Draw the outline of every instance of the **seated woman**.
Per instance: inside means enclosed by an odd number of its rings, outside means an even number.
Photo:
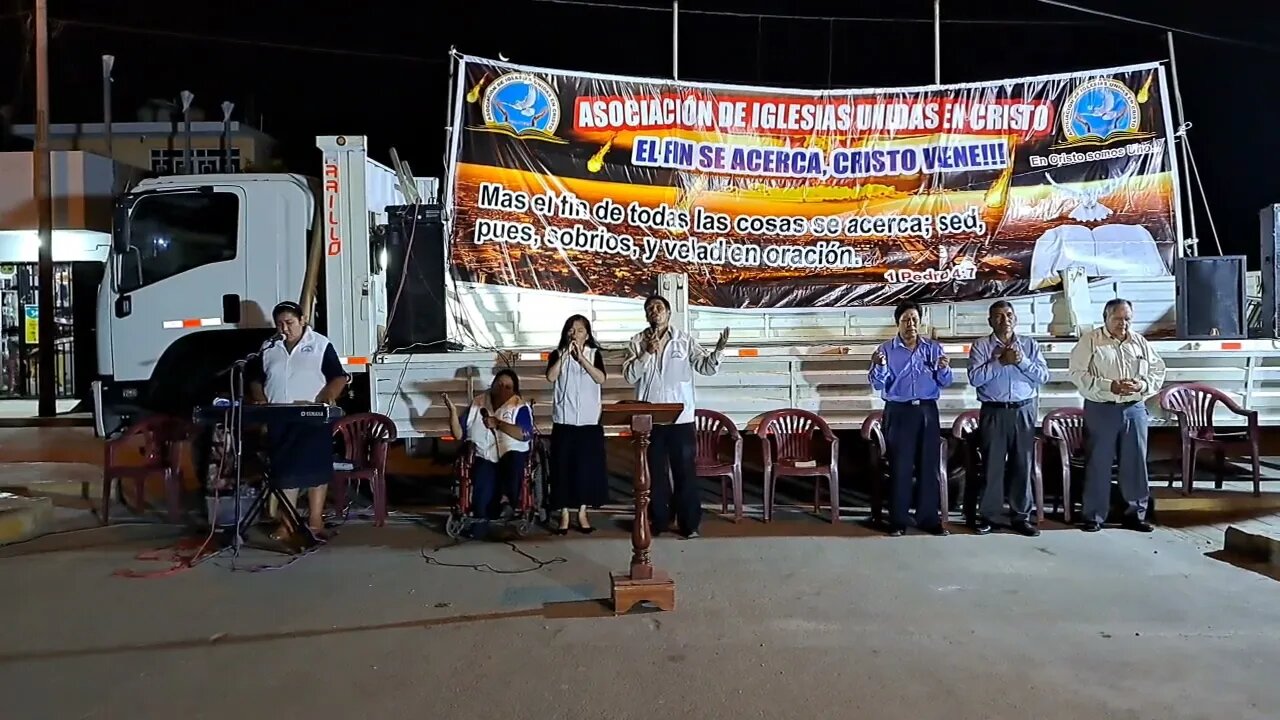
[[[497,515],[507,515],[519,498],[528,459],[533,430],[532,411],[520,396],[518,376],[510,368],[497,371],[488,391],[478,394],[460,419],[456,405],[446,393],[441,396],[449,412],[450,427],[454,437],[474,445],[475,451],[471,475],[472,483],[472,515],[479,520],[472,528],[472,537],[483,537],[488,531],[488,521]]]
[[[305,403],[336,404],[349,380],[330,340],[310,328],[303,319],[303,312],[298,304],[286,301],[278,304],[271,313],[280,337],[266,342],[259,356],[247,370],[249,384],[247,393],[250,402],[280,404]],[[274,422],[268,424],[270,480],[295,506],[300,489],[308,489],[310,532],[318,539],[324,539],[323,511],[328,485],[333,477],[333,429],[327,424],[315,425],[299,423]],[[282,541],[299,528],[282,527],[273,537]]]

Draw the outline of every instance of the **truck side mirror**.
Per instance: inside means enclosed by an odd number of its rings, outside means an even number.
[[[384,267],[387,245],[387,225],[377,225],[370,237],[370,251],[369,258],[371,274],[381,274],[387,269]]]
[[[112,248],[117,255],[122,255],[128,252],[131,246],[129,221],[132,203],[120,198],[115,204],[113,215]]]

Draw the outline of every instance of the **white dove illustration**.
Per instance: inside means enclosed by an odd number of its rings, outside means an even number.
[[[1103,220],[1113,214],[1112,210],[1101,203],[1099,199],[1112,193],[1126,181],[1133,171],[1132,167],[1122,175],[1087,189],[1075,189],[1057,183],[1047,171],[1045,176],[1049,184],[1058,192],[1076,201],[1076,204],[1066,216],[1071,219],[1083,222],[1091,222]]]
[[[525,117],[532,117],[535,111],[534,106],[537,99],[537,90],[532,86],[528,86],[528,93],[524,99],[518,102],[512,103],[504,103],[513,110],[519,113]]]

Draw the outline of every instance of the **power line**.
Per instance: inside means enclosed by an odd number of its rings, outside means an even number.
[[[831,16],[805,15],[688,9],[681,7],[680,15],[695,15],[760,19],[834,22],[838,21],[893,24],[932,24],[934,20],[925,18],[894,18],[863,16]],[[1101,23],[1079,20],[1045,20],[944,18],[940,21],[944,24],[963,25],[1040,25],[1063,26],[1096,26]],[[670,14],[670,8],[618,3],[601,3],[582,0],[532,0],[537,3],[572,6],[652,12]]]
[[[431,64],[437,64],[447,62],[442,58],[426,58],[408,55],[372,52],[256,40],[133,27],[88,21],[57,19],[51,19],[54,25],[95,29],[130,34],[137,34],[205,42],[211,42],[317,53],[322,54],[394,60]]]
[[[1165,31],[1213,41],[1244,46],[1274,52],[1280,52],[1280,48],[1268,44],[1180,28],[1159,23],[1129,17],[1104,11],[1083,7],[1056,0],[1036,0],[1043,4],[1128,23],[1159,29]]]

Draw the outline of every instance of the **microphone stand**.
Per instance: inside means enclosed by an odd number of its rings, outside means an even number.
[[[232,398],[227,414],[228,431],[233,438],[235,471],[233,497],[235,522],[232,543],[232,554],[237,558],[244,542],[242,525],[243,521],[241,509],[242,505],[243,421],[243,409],[245,393],[245,370],[248,364],[270,350],[280,341],[281,337],[277,333],[265,347],[238,360],[218,375],[229,374]]]

